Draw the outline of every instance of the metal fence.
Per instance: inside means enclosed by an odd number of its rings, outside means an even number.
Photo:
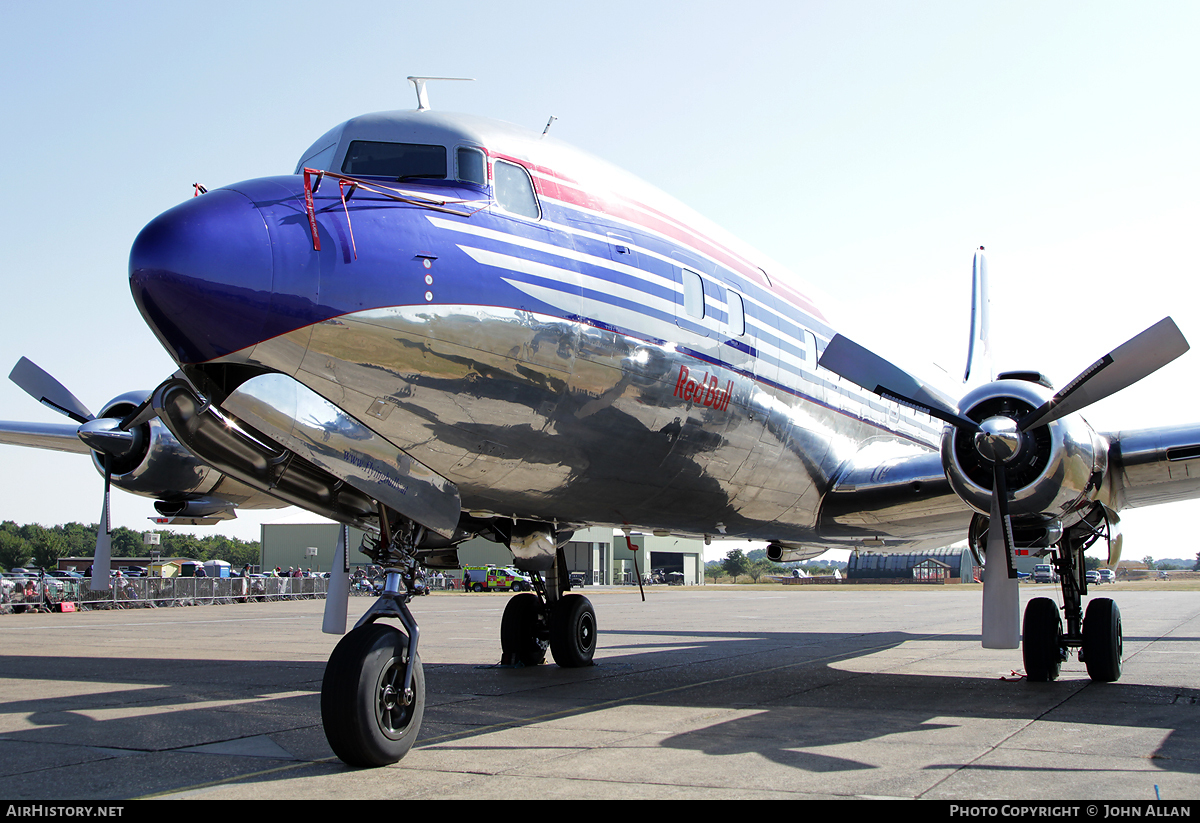
[[[61,587],[52,583],[37,584],[31,592],[21,589],[5,593],[3,598],[14,611],[51,607],[62,601],[75,602],[80,608],[95,609],[149,606],[172,606],[280,600],[303,598],[324,598],[329,583],[326,578],[181,578],[114,578],[110,591],[91,591],[85,582],[61,581]]]
[[[45,582],[35,580],[31,589],[20,585],[0,591],[0,611],[26,611],[32,609],[55,609],[58,603],[65,601],[77,604],[77,608],[94,609],[153,606],[172,606],[270,601],[303,598],[325,598],[329,580],[323,577],[298,578],[290,577],[214,578],[175,577],[169,578],[142,577],[113,578],[109,591],[90,591],[87,580],[47,578]],[[429,575],[426,581],[429,590],[461,590],[461,582],[457,577]],[[378,596],[374,580],[351,580],[351,596]]]

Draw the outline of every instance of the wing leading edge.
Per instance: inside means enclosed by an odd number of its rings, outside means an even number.
[[[91,450],[78,436],[79,424],[58,424],[12,421],[0,421],[0,444],[14,445],[80,454],[90,454]]]

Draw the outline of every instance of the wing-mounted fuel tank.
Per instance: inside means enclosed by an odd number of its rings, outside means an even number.
[[[976,433],[961,427],[947,426],[941,441],[941,463],[953,491],[976,512],[985,516],[990,515],[994,485],[994,464],[985,459],[977,439],[985,433],[990,442],[1012,454],[1003,462],[1009,497],[1009,512],[1013,518],[1032,517],[1067,528],[1076,523],[1090,510],[1099,493],[1108,468],[1108,443],[1077,415],[1060,418],[1044,426],[1021,431],[1016,423],[1051,399],[1052,390],[1037,374],[1017,378],[1004,375],[998,380],[979,387],[965,395],[959,403],[959,414],[977,423],[983,431]]]

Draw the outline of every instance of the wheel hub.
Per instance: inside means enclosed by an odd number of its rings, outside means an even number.
[[[385,711],[392,711],[397,705],[397,693],[390,684],[384,687],[381,696],[381,705]]]

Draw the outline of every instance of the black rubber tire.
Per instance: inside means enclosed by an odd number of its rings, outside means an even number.
[[[1027,681],[1036,682],[1050,682],[1058,679],[1062,661],[1062,620],[1057,604],[1049,598],[1033,598],[1026,606],[1023,621],[1022,650]]]
[[[423,717],[425,690],[422,665],[418,654],[414,666],[412,685],[414,699],[410,706],[404,707],[398,700],[404,676],[408,639],[404,633],[390,626],[375,623],[352,630],[336,646],[326,666],[321,695],[321,714],[326,737],[335,754],[348,765],[364,767],[384,766],[399,761],[411,748],[417,737]]]
[[[501,642],[504,663],[518,662],[524,666],[536,666],[544,662],[548,645],[545,636],[545,628],[539,621],[542,605],[537,595],[530,593],[524,593],[511,596],[503,614],[501,626]]]
[[[565,668],[574,668],[592,665],[596,642],[597,629],[595,612],[589,600],[582,595],[566,594],[553,605],[550,617],[550,648],[555,664]]]
[[[1083,640],[1083,657],[1090,679],[1097,682],[1114,682],[1120,678],[1123,647],[1122,626],[1119,608],[1112,599],[1098,598],[1090,601],[1086,610],[1082,628]]]
[[[483,584],[477,582],[472,585],[472,591],[476,593],[480,593],[484,591]]]

